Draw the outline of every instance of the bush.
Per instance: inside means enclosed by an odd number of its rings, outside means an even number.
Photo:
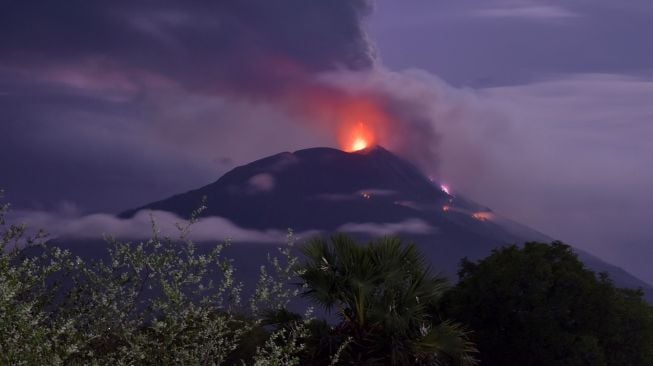
[[[459,284],[445,295],[442,308],[447,316],[469,325],[473,330],[472,338],[479,348],[482,365],[653,365],[653,308],[643,300],[641,291],[615,288],[606,274],[597,275],[583,266],[570,247],[559,242],[550,244],[528,243],[522,248],[511,246],[496,250],[488,257],[475,263],[465,260],[461,264]]]
[[[201,209],[196,212],[188,225],[179,227],[180,240],[159,237],[153,221],[153,238],[135,245],[108,238],[110,246],[109,260],[88,263],[66,251],[45,245],[42,233],[28,239],[25,225],[8,225],[5,219],[9,206],[5,204],[0,207],[1,240],[0,246],[0,364],[23,365],[102,364],[121,365],[209,364],[298,365],[298,354],[303,351],[307,320],[297,319],[284,328],[264,327],[262,323],[267,313],[284,308],[299,289],[287,286],[295,261],[288,247],[282,250],[285,259],[270,257],[273,274],[264,266],[254,295],[249,301],[250,311],[244,311],[241,297],[242,285],[235,278],[236,271],[231,260],[223,257],[224,244],[218,245],[208,254],[198,254],[195,245],[187,236]]]

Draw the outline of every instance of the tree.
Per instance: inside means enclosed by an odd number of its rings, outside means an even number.
[[[559,242],[550,244],[526,243],[524,247],[510,246],[495,250],[490,256],[475,263],[463,259],[459,274],[461,282],[445,295],[440,310],[449,316],[471,327],[473,331],[472,339],[478,345],[482,365],[653,365],[653,308],[643,300],[641,291],[616,289],[606,274],[597,275],[583,266],[570,247]]]
[[[341,321],[329,335],[323,326],[321,340],[334,336],[337,340],[334,344],[349,339],[349,343],[343,352],[342,359],[358,365],[410,365],[475,364],[474,350],[461,326],[447,321],[442,321],[427,310],[438,302],[446,288],[446,280],[432,273],[423,257],[414,245],[404,245],[398,238],[384,238],[363,246],[346,236],[339,235],[332,238],[331,243],[317,238],[301,248],[306,260],[300,273],[308,288],[304,294],[330,312],[335,308]]]

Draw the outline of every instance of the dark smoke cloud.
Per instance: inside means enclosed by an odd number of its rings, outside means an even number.
[[[374,46],[368,41],[362,22],[372,9],[366,0],[280,1],[249,0],[182,3],[142,1],[93,2],[74,0],[65,2],[5,2],[0,18],[0,107],[4,117],[0,161],[5,168],[4,186],[18,191],[17,202],[32,207],[52,196],[83,202],[92,208],[118,211],[133,204],[135,195],[140,203],[176,192],[179,166],[185,173],[183,187],[190,188],[214,179],[228,167],[217,163],[233,157],[237,164],[282,150],[319,145],[336,146],[350,107],[359,100],[384,116],[374,127],[379,142],[433,171],[437,148],[431,103],[415,93],[416,78],[383,70],[375,58]],[[53,177],[47,188],[42,188],[40,176]],[[124,198],[107,200],[108,196]]]
[[[93,2],[74,0],[63,2],[2,1],[0,16],[0,112],[2,119],[0,126],[0,184],[9,190],[9,198],[23,206],[46,208],[56,206],[58,200],[71,199],[92,210],[119,210],[210,181],[232,166],[220,162],[242,163],[281,150],[299,147],[297,142],[325,144],[325,139],[311,138],[302,124],[291,124],[276,105],[300,96],[315,73],[336,70],[368,70],[374,63],[373,51],[362,28],[362,19],[371,9],[364,0],[305,1],[301,0],[259,1],[248,0],[200,2],[130,1]]]
[[[373,63],[372,52],[361,26],[361,20],[371,9],[365,0],[340,0],[318,1],[290,0],[269,1],[253,0],[194,2],[125,1],[95,2],[73,0],[64,2],[40,2],[4,1],[0,18],[0,31],[3,35],[0,51],[4,66],[35,68],[54,71],[71,66],[94,68],[103,73],[119,72],[138,77],[151,73],[162,76],[191,89],[265,95],[282,89],[308,74],[341,68],[351,70],[369,69]]]

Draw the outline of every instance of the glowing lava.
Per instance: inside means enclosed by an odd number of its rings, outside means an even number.
[[[350,152],[359,151],[373,146],[385,140],[383,136],[387,136],[387,129],[390,123],[390,117],[385,110],[382,102],[372,97],[359,95],[360,96],[349,96],[341,100],[328,111],[334,119],[333,124],[336,128],[337,139],[341,149]]]
[[[480,211],[482,212],[476,212],[472,214],[472,217],[477,220],[480,221],[487,221],[492,219],[493,218],[493,214],[490,212],[484,211]]]
[[[351,149],[351,151],[357,151],[365,149],[368,145],[366,141],[361,137],[357,138],[356,138],[352,144]]]
[[[440,187],[442,191],[448,195],[451,195],[450,190],[448,186],[444,184],[443,183]]]
[[[374,135],[372,131],[368,128],[366,124],[358,123],[347,132],[345,137],[346,141],[344,150],[348,152],[353,152],[362,150],[367,148],[374,143]]]

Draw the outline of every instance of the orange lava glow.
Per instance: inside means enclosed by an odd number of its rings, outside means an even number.
[[[351,150],[353,151],[357,151],[365,149],[368,145],[368,143],[361,137],[355,139],[351,146]]]
[[[389,123],[389,119],[382,107],[373,100],[360,97],[348,100],[339,108],[338,138],[339,144],[343,150],[350,152],[359,151],[377,144],[384,133],[386,127]]]
[[[343,145],[343,150],[349,152],[353,152],[362,150],[372,145],[375,140],[374,134],[365,124],[361,122],[352,127],[351,130],[347,132],[343,138],[341,138],[341,145]]]
[[[310,87],[298,90],[298,96],[292,100],[301,101],[296,107],[302,112],[302,116],[309,116],[311,120],[321,124],[325,131],[336,138],[336,142],[340,149],[349,152],[359,151],[381,143],[388,143],[389,137],[389,131],[393,117],[388,111],[382,98],[371,92],[345,92],[337,88],[322,85]]]
[[[492,214],[493,213],[484,211],[482,212],[476,212],[472,214],[472,217],[477,220],[482,221],[487,221],[492,219]]]

